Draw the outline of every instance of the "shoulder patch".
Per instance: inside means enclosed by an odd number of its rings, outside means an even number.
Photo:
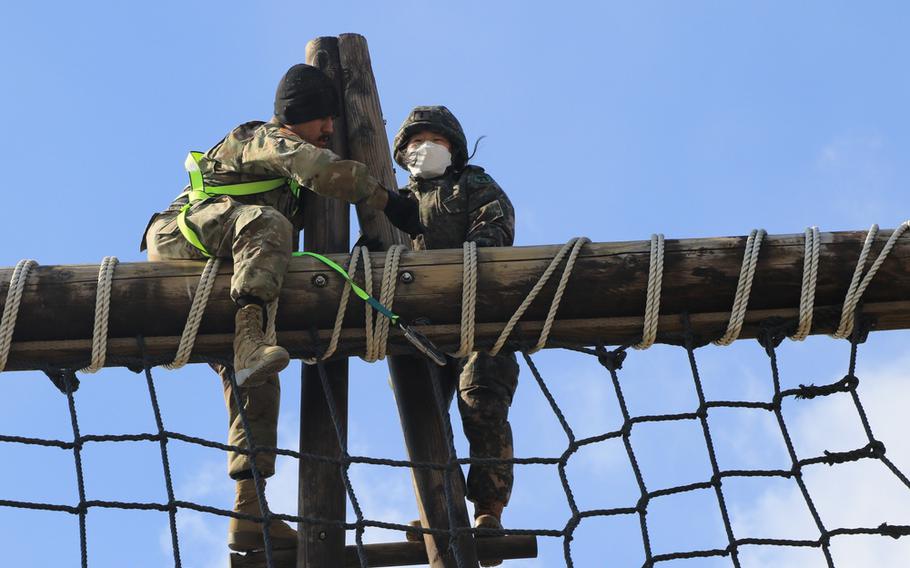
[[[488,185],[492,184],[494,182],[493,178],[484,172],[481,171],[470,174],[467,180],[470,186],[476,187]]]

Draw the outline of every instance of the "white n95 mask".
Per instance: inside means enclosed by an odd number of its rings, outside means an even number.
[[[441,176],[452,163],[451,153],[445,146],[427,141],[408,151],[406,155],[406,162],[411,175],[418,178],[428,179]]]

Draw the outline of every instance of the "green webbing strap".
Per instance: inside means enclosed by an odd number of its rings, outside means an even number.
[[[206,187],[199,166],[199,162],[204,155],[203,152],[191,151],[188,155],[184,165],[189,174],[192,191],[189,198],[191,202],[208,197],[219,195],[242,196],[263,193],[276,189],[287,183],[290,187],[292,192],[296,197],[299,192],[299,185],[295,180],[287,178],[279,178],[234,184]]]
[[[288,184],[294,197],[299,197],[299,185],[295,180],[287,178],[280,178],[218,186],[205,186],[203,176],[199,167],[199,162],[204,155],[202,152],[191,151],[185,161],[185,168],[189,174],[191,190],[185,194],[188,196],[188,203],[182,207],[177,219],[178,226],[185,239],[209,258],[214,257],[205,247],[197,235],[190,227],[186,219],[187,213],[193,203],[218,195],[240,196],[251,195],[268,192]]]
[[[356,295],[382,314],[391,320],[392,324],[398,325],[400,317],[384,306],[355,283],[344,268],[339,265],[332,260],[318,253],[303,251],[305,252],[295,252],[291,255],[297,257],[308,256],[316,259],[331,268],[343,277],[351,286]]]
[[[177,224],[183,236],[207,258],[213,258],[213,256],[205,247],[197,235],[189,226],[186,220],[186,215],[191,206],[191,203],[186,203],[181,209],[177,217]]]

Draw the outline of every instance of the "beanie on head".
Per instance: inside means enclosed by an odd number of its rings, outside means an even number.
[[[318,68],[305,64],[298,64],[291,67],[282,78],[276,91],[274,106],[274,114],[282,124],[297,124],[320,118],[339,116],[340,112],[340,107],[338,94],[331,80]]]

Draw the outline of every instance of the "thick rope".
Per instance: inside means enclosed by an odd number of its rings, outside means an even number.
[[[463,272],[460,346],[458,352],[448,354],[456,359],[466,357],[472,353],[474,344],[476,316],[477,270],[477,259],[476,242],[464,242],[463,247]]]
[[[642,341],[632,347],[639,350],[643,350],[652,346],[656,340],[659,316],[664,259],[664,234],[655,234],[651,236],[650,249],[649,271],[643,328]]]
[[[578,237],[569,242],[573,243],[571,251],[562,275],[559,282],[546,318],[538,341],[534,348],[529,351],[530,355],[544,348],[551,330],[567,284],[582,246],[591,241],[585,237]]]
[[[120,262],[115,256],[105,256],[99,268],[97,285],[92,344],[92,353],[90,365],[79,371],[83,373],[95,373],[104,367],[106,357],[112,281],[115,267]]]
[[[504,345],[519,320],[537,296],[567,253],[571,252],[545,322],[538,343],[530,353],[538,351],[545,345],[563,294],[565,286],[572,271],[578,254],[582,246],[590,240],[585,237],[576,237],[567,242],[555,256],[538,281],[507,323],[491,350],[488,353],[493,356],[497,355]]]
[[[584,237],[577,237],[564,244],[504,327],[488,354],[495,355],[501,351],[518,322],[541,291],[564,258],[568,257],[537,342],[530,354],[545,347],[568,282],[582,247],[590,240]],[[870,251],[878,232],[878,225],[873,225],[867,234],[843,304],[840,323],[833,337],[849,337],[853,331],[855,310],[868,286],[898,240],[910,227],[910,221],[905,221],[893,232],[868,270],[864,273]],[[748,236],[729,322],[725,334],[713,343],[727,346],[739,337],[745,318],[761,245],[766,232],[757,228]],[[118,262],[115,256],[104,257],[99,269],[91,363],[80,372],[94,373],[105,365],[113,272]],[[170,369],[180,368],[189,361],[202,318],[220,265],[219,259],[212,258],[205,265],[183,330],[174,361],[164,366]],[[817,281],[820,244],[818,227],[811,227],[805,230],[804,260],[798,326],[791,339],[803,340],[811,331]],[[632,346],[637,349],[647,349],[656,341],[664,260],[664,235],[651,235],[648,286],[641,343]],[[466,357],[474,348],[477,292],[477,253],[475,243],[464,243],[461,334],[459,350],[450,356]],[[22,296],[30,270],[37,265],[37,261],[25,259],[18,262],[12,274],[0,324],[0,371],[5,370]],[[363,360],[371,362],[385,359],[391,320],[377,315],[368,303],[365,307],[366,348]],[[391,310],[395,296],[402,246],[396,245],[387,250],[380,291],[379,302]],[[303,359],[308,365],[331,357],[337,349],[351,290],[351,283],[345,283],[328,347],[320,357]],[[365,291],[373,296],[373,282],[370,255],[365,247],[354,247],[347,274],[353,277],[358,267],[358,257],[363,260]],[[276,340],[275,323],[278,305],[277,300],[268,305],[267,341],[274,344]]]
[[[374,334],[373,317],[373,311],[371,306],[367,305],[364,310],[365,316],[365,354],[362,359],[366,361],[370,361],[375,360],[374,353],[374,343],[373,338]],[[368,294],[372,295],[373,283],[371,255],[364,251],[362,254],[364,275],[364,289]]]
[[[19,261],[15,267],[11,277],[3,312],[0,318],[0,373],[4,370],[7,362],[19,309],[22,295],[26,284],[29,272],[37,265],[37,261],[29,259],[24,259]]]
[[[386,317],[376,314],[372,314],[373,310],[367,303],[366,309],[367,341],[366,353],[363,359],[368,362],[385,359],[388,338],[391,321]],[[398,270],[400,262],[400,256],[405,247],[401,245],[392,245],[387,252],[383,272],[379,302],[391,311],[393,303],[398,280]],[[365,291],[372,296],[372,277],[366,277],[366,273],[371,273],[365,263]],[[371,319],[376,321],[371,327]]]
[[[831,335],[836,338],[848,338],[853,332],[856,308],[864,292],[897,241],[910,226],[910,221],[906,221],[894,230],[870,268],[863,277],[863,271],[873,243],[878,233],[879,227],[874,223],[868,232],[849,287],[843,305],[840,323],[837,330]]]
[[[342,325],[346,312],[352,287],[350,281],[345,281],[336,316],[331,337],[328,345],[323,354],[318,357],[304,358],[302,359],[305,364],[314,365],[321,361],[328,359],[336,351],[342,331]],[[365,262],[369,265],[369,254],[366,247],[355,247],[352,252],[349,264],[348,272],[348,276],[352,278],[355,274],[358,266],[358,260],[361,256],[365,256]]]
[[[820,246],[819,237],[819,230],[816,225],[805,230],[805,238],[803,272],[800,301],[799,316],[799,323],[796,331],[789,339],[796,341],[802,341],[808,336],[811,330],[817,282]]]
[[[744,256],[730,318],[726,331],[722,337],[714,341],[715,345],[725,346],[729,345],[739,337],[745,317],[761,244],[766,233],[764,229],[753,229],[747,239]]]
[[[220,265],[220,259],[210,258],[207,262],[201,274],[190,310],[181,337],[175,358],[171,363],[164,365],[167,369],[178,369],[182,367],[189,361],[202,318],[210,296]],[[274,317],[270,317],[270,322],[274,321]]]

